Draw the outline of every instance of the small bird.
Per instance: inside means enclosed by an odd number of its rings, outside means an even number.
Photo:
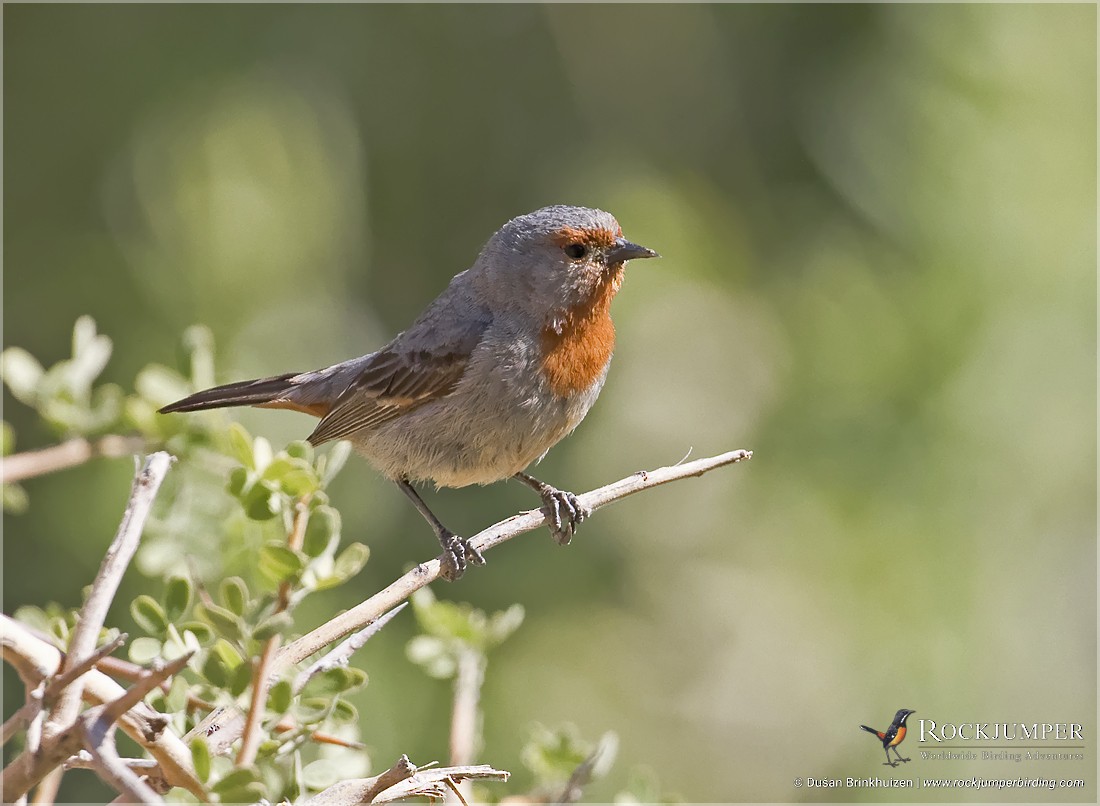
[[[903,708],[897,712],[891,725],[885,732],[881,732],[865,725],[860,725],[861,729],[875,735],[882,743],[886,756],[886,764],[892,767],[897,767],[897,762],[891,761],[889,751],[893,749],[898,761],[907,762],[912,759],[901,757],[897,747],[905,738],[907,731],[906,722],[909,716],[916,711]]]
[[[397,484],[432,527],[443,549],[441,574],[451,582],[463,576],[468,563],[485,564],[484,556],[467,541],[451,532],[434,515],[412,485],[430,480],[438,487],[461,487],[515,478],[537,491],[545,507],[552,535],[559,544],[567,545],[587,513],[573,494],[556,489],[524,472],[578,425],[594,403],[604,383],[616,341],[609,305],[622,284],[626,261],[659,256],[654,251],[626,240],[616,219],[604,210],[554,205],[512,219],[491,236],[470,268],[458,274],[411,326],[375,352],[319,370],[238,382],[201,391],[161,409],[162,414],[238,406],[290,409],[321,418],[308,440],[315,445],[346,438],[374,467]]]

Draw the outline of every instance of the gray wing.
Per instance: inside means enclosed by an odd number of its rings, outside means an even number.
[[[459,296],[453,282],[451,287],[426,310],[411,327],[379,351],[362,359],[356,376],[339,396],[308,439],[314,446],[330,440],[345,438],[360,430],[377,426],[429,401],[444,397],[452,392],[464,373],[470,358],[491,321],[488,311]]]

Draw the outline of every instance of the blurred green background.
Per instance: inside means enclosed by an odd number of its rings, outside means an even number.
[[[495,610],[522,601],[528,621],[491,659],[484,693],[486,762],[522,773],[517,754],[530,723],[575,723],[591,739],[612,728],[621,736],[620,766],[588,795],[609,798],[634,763],[650,766],[666,789],[692,800],[880,800],[881,790],[795,790],[792,778],[884,775],[879,747],[857,725],[885,726],[900,706],[941,721],[1084,722],[1085,763],[913,762],[908,776],[1052,775],[1087,779],[1085,792],[966,793],[977,800],[1096,799],[1096,7],[1087,5],[863,6],[56,6],[4,6],[4,344],[23,346],[48,364],[66,356],[75,317],[90,313],[117,347],[105,377],[127,386],[147,362],[174,363],[181,330],[205,322],[217,334],[220,381],[322,366],[375,349],[406,325],[508,218],[552,202],[597,206],[615,213],[628,236],[663,253],[663,260],[632,265],[614,309],[620,342],[606,389],[590,417],[538,469],[544,479],[579,492],[639,470],[741,447],[755,450],[753,462],[635,497],[595,516],[566,551],[536,532],[491,553],[489,566],[435,593]],[[76,605],[118,523],[133,466],[106,460],[28,483],[31,511],[4,519],[4,611],[53,600]],[[377,769],[405,751],[417,762],[446,758],[450,686],[416,672],[403,655],[415,625],[405,613],[360,653],[372,680],[357,702]],[[369,543],[374,554],[355,584],[315,598],[299,613],[304,630],[385,585],[409,563],[433,555],[431,535],[401,493],[354,460],[332,490],[349,538]],[[467,534],[535,502],[520,484],[426,494],[443,521]],[[313,428],[303,415],[244,411],[239,420],[278,445]],[[21,450],[49,442],[29,411],[4,399]],[[108,796],[90,775],[68,774],[64,796],[92,800]],[[6,674],[6,715],[22,696],[18,681]],[[150,585],[131,569],[129,596]],[[129,626],[124,606],[109,623]]]

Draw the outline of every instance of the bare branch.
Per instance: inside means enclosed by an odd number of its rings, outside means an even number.
[[[64,669],[76,667],[94,653],[99,634],[122,577],[138,546],[144,524],[158,490],[173,460],[172,456],[165,452],[156,452],[148,457],[134,480],[131,496],[116,536],[104,558],[73,633],[64,662]],[[81,696],[81,684],[79,679],[62,691],[45,729],[47,737],[73,724],[78,713]]]
[[[35,789],[33,797],[31,801],[32,806],[49,806],[55,802],[60,785],[62,776],[66,770],[62,767],[56,767],[47,774]]]
[[[380,804],[413,797],[444,798],[451,785],[474,779],[507,781],[510,776],[509,772],[495,769],[488,765],[458,766],[426,769],[422,768],[412,776],[392,786],[376,795],[370,802]]]
[[[382,614],[406,599],[416,590],[439,578],[441,561],[437,558],[417,566],[386,588],[355,607],[339,615],[288,645],[279,653],[278,664],[282,668],[300,662],[330,643],[370,624]],[[578,496],[581,505],[593,511],[630,495],[677,480],[699,476],[714,469],[749,459],[752,451],[738,450],[716,456],[647,472],[641,471],[619,481]],[[483,552],[546,523],[546,518],[542,510],[532,510],[513,516],[482,531],[471,539],[471,544]]]
[[[47,448],[10,455],[0,460],[0,472],[3,484],[12,483],[81,465],[94,458],[101,457],[116,458],[144,452],[147,444],[143,437],[111,435],[93,441],[83,438],[75,438]]]
[[[417,767],[403,754],[391,768],[377,776],[366,778],[343,780],[324,790],[308,800],[302,806],[351,806],[355,804],[370,803],[375,795],[417,773]]]
[[[156,759],[164,779],[169,785],[183,787],[200,799],[206,799],[205,789],[194,773],[190,748],[166,728],[167,719],[143,702],[139,702],[136,706],[123,714],[119,722],[121,728]],[[0,612],[0,647],[4,661],[15,667],[24,679],[41,681],[57,674],[62,660],[62,653],[46,641],[36,636],[25,626]],[[95,669],[82,676],[84,701],[94,704],[110,703],[125,695],[126,690],[108,676]],[[6,794],[12,774],[10,764],[0,775]],[[8,801],[14,800],[18,795],[13,795]]]
[[[242,733],[243,739],[236,761],[238,767],[249,766],[254,762],[261,738],[260,727],[264,713],[269,687],[269,678],[268,671],[271,667],[280,643],[280,637],[277,633],[266,640],[260,659],[253,669],[252,682],[252,694],[249,709]]]
[[[479,742],[480,726],[479,703],[486,662],[485,656],[481,652],[465,649],[459,653],[455,677],[450,735],[450,762],[454,767],[472,764]],[[464,803],[473,798],[472,785],[468,781],[461,784],[452,784],[459,799]]]
[[[101,714],[85,727],[85,747],[94,760],[93,768],[99,777],[119,792],[127,802],[141,804],[163,804],[161,797],[120,758],[114,740],[115,725],[113,720],[106,722]],[[103,706],[104,713],[111,706]],[[95,712],[90,710],[89,716]]]
[[[320,659],[297,675],[292,686],[295,693],[300,692],[313,677],[322,672],[335,668],[347,666],[352,655],[361,648],[372,637],[376,634],[398,613],[408,605],[406,601],[389,611],[360,631],[353,634]]]

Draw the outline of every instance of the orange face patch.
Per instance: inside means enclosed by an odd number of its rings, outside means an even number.
[[[557,327],[548,326],[543,329],[541,338],[542,358],[542,371],[553,392],[563,398],[589,389],[600,377],[612,355],[615,343],[615,331],[610,314],[610,304],[622,281],[621,268],[602,282],[594,294],[584,303],[565,311]]]
[[[572,243],[580,243],[593,248],[608,248],[612,246],[617,238],[622,236],[621,226],[615,231],[601,227],[563,227],[552,234],[551,238],[555,244],[563,247]]]

